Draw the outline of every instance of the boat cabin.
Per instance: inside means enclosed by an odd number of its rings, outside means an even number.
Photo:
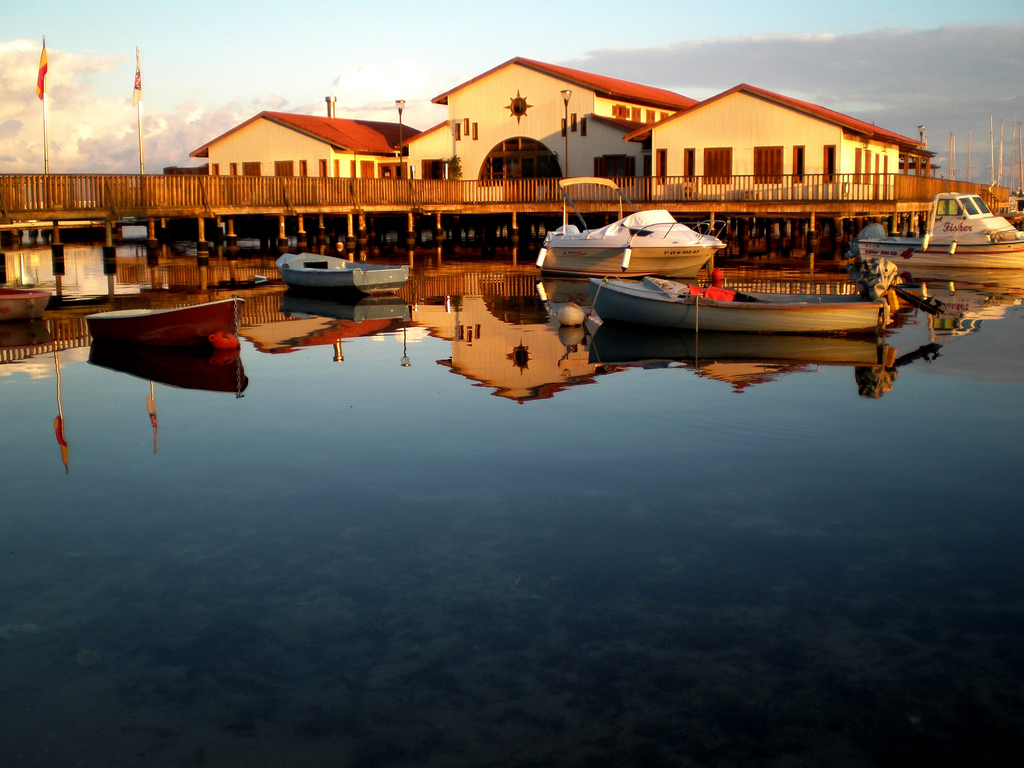
[[[991,211],[980,197],[973,195],[939,195],[935,202],[935,213],[936,217],[945,216],[954,216],[959,217],[985,215],[991,215]]]
[[[1006,242],[1024,238],[1024,233],[1020,233],[1003,217],[994,215],[980,196],[972,194],[943,193],[936,196],[934,200],[928,230],[931,242],[938,243],[980,240],[994,242]]]

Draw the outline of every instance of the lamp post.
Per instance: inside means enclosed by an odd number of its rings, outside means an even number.
[[[568,139],[569,134],[568,105],[572,92],[570,89],[562,89],[561,94],[563,99],[565,111],[564,125],[565,147],[565,175],[568,179],[570,175],[569,170]]]
[[[403,149],[402,145],[403,141],[403,135],[402,114],[407,101],[404,100],[396,100],[395,103],[398,110],[399,118],[399,145],[398,147],[399,163],[396,176],[401,177],[402,161]]]

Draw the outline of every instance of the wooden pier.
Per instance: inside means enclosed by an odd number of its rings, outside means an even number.
[[[60,228],[87,225],[106,228],[107,244],[112,244],[111,228],[120,221],[147,224],[151,246],[168,224],[191,220],[192,238],[202,248],[211,240],[232,245],[242,229],[259,232],[280,249],[287,247],[289,233],[296,236],[299,246],[334,243],[340,248],[363,249],[375,229],[374,220],[386,220],[389,231],[405,232],[410,249],[425,229],[436,243],[453,230],[453,222],[477,222],[484,230],[497,226],[517,242],[521,226],[542,221],[549,225],[562,216],[563,204],[556,178],[488,181],[184,175],[4,174],[0,176],[0,228],[8,230],[51,230],[53,243],[60,243]],[[966,191],[981,194],[995,211],[1003,208],[1009,195],[1006,189],[918,176],[862,173],[763,176],[701,177],[631,177],[614,179],[638,209],[665,208],[683,220],[718,219],[803,221],[802,230],[815,233],[824,223],[834,235],[848,222],[883,220],[894,233],[928,210],[932,197],[940,191]],[[611,220],[617,216],[618,206],[606,188],[591,184],[578,201],[579,211]]]

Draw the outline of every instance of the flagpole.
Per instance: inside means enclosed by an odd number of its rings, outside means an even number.
[[[45,91],[42,99],[43,103],[43,129],[44,151],[44,174],[49,174],[49,163],[48,140],[47,113],[47,101]]]
[[[47,116],[47,104],[45,80],[47,72],[46,42],[44,34],[43,39],[43,45],[37,82],[37,94],[42,101],[43,117],[44,167],[44,173],[49,175],[49,150]]]
[[[143,145],[143,139],[142,118],[141,113],[142,109],[141,100],[137,106],[137,116],[139,139],[140,167],[140,174],[144,175],[145,172]]]
[[[133,96],[134,101],[137,109],[137,123],[139,143],[140,171],[141,176],[145,174],[143,136],[142,109],[141,73],[139,48],[137,46],[136,51],[137,65]]]

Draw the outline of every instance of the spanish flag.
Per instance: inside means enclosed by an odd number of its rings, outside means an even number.
[[[133,93],[133,106],[138,106],[138,105],[142,98],[142,93],[141,70],[139,56],[139,50],[137,47],[136,54],[137,59]]]
[[[45,80],[48,66],[45,42],[45,37],[40,58],[36,89],[37,97],[42,100],[45,94]]]

